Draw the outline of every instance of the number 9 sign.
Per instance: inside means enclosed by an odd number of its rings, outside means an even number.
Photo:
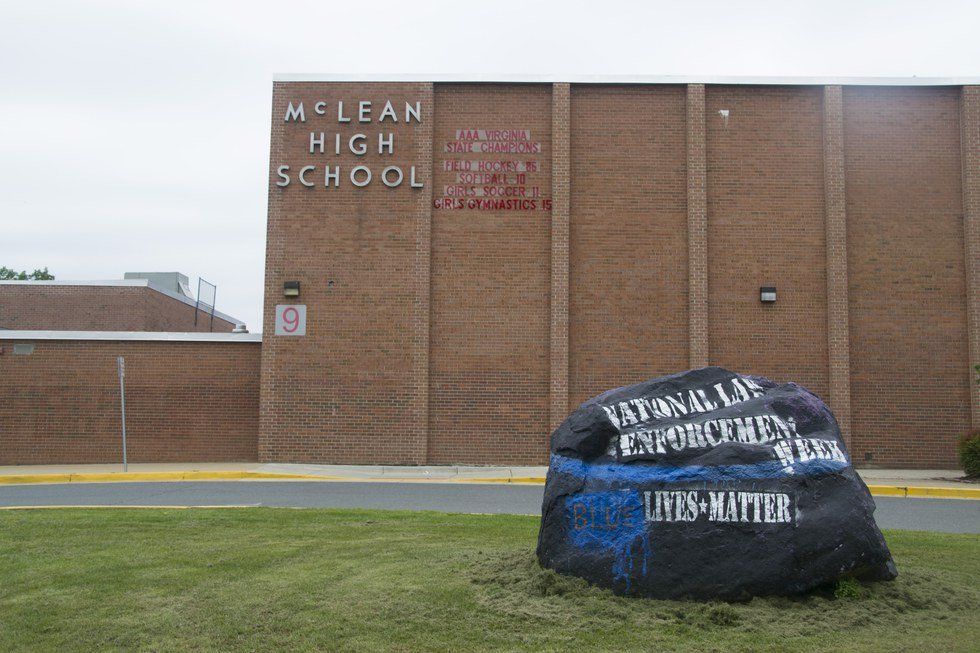
[[[275,335],[294,336],[306,336],[306,305],[277,305],[275,316]]]

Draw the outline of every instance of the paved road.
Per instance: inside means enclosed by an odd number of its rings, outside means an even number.
[[[16,485],[0,486],[0,506],[81,505],[158,505],[191,506],[244,505],[290,507],[351,507],[408,510],[434,510],[451,512],[540,514],[543,486],[405,483],[266,481],[227,481],[223,482],[114,483],[95,483]],[[881,528],[923,530],[957,533],[980,533],[980,501],[970,500],[876,498],[877,507],[876,518]]]

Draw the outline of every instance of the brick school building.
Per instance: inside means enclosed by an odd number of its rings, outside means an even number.
[[[99,421],[113,410],[113,360],[128,346],[128,368],[148,407],[133,437],[144,445],[144,460],[230,460],[370,464],[546,464],[550,432],[576,404],[607,389],[707,364],[799,383],[823,397],[838,416],[856,466],[956,468],[956,440],[980,425],[980,390],[971,367],[980,362],[980,79],[863,80],[618,78],[469,80],[351,79],[287,74],[273,82],[263,334],[149,335],[130,343],[125,334],[0,333],[0,369],[6,401],[0,407],[0,435],[34,463],[115,460],[116,420]],[[61,369],[83,369],[58,390],[81,393],[94,374],[110,378],[94,400],[37,402]],[[167,414],[181,404],[189,411],[174,425]],[[13,356],[14,345],[31,343],[32,356]],[[0,464],[24,462],[1,453]]]
[[[971,379],[971,363],[980,362],[980,92],[975,80],[761,80],[586,79],[570,82],[530,79],[485,83],[415,80],[347,80],[290,74],[274,81],[258,453],[263,460],[345,463],[545,463],[549,433],[574,405],[608,388],[707,364],[802,384],[828,401],[845,430],[855,464],[948,468],[956,465],[955,441],[980,423],[980,390]]]

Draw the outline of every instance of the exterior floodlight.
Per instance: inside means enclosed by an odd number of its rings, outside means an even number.
[[[300,294],[300,281],[285,281],[283,287],[283,295],[287,297],[298,297]]]
[[[760,301],[763,303],[776,303],[776,287],[760,287]]]

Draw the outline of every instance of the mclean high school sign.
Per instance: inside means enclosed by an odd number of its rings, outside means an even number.
[[[366,187],[377,179],[386,186],[392,188],[402,186],[406,181],[409,188],[422,189],[424,184],[418,177],[416,166],[410,166],[406,173],[401,166],[389,165],[377,171],[366,165],[353,166],[346,171],[339,165],[319,165],[307,164],[297,168],[294,164],[280,164],[277,168],[277,186],[286,187],[292,183],[291,171],[296,170],[296,181],[306,187],[339,187],[342,182],[358,187]],[[379,155],[393,155],[395,151],[395,133],[381,130],[368,133],[364,130],[347,137],[339,132],[309,131],[309,155],[339,156],[346,151],[361,157],[374,147]],[[349,115],[343,101],[336,101],[336,124],[341,125],[353,123],[369,125],[376,122],[380,127],[387,123],[420,123],[422,119],[421,102],[405,102],[401,116],[391,101],[385,101],[378,112],[375,103],[369,100],[359,100]],[[307,123],[307,112],[304,102],[289,102],[283,118],[284,122]],[[313,103],[311,121],[321,118],[325,123],[334,120],[327,117],[330,103],[321,100]]]

